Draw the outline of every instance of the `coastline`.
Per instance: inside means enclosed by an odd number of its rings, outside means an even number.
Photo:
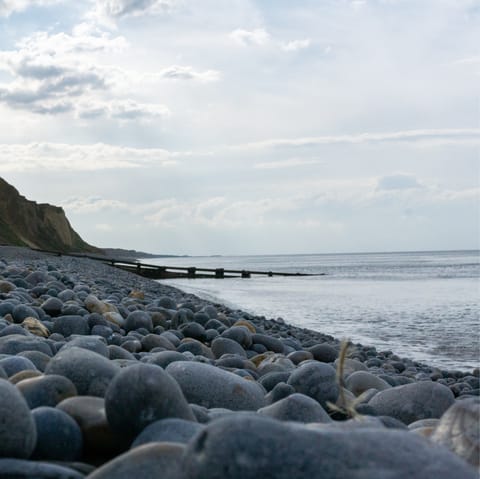
[[[69,462],[67,467],[84,477],[111,477],[112,463],[131,464],[137,451],[124,445],[137,440],[151,422],[176,418],[202,425],[202,431],[178,440],[178,427],[173,435],[181,445],[172,453],[182,470],[172,469],[171,478],[207,477],[200,474],[205,454],[211,471],[222,470],[215,448],[229,445],[223,433],[228,426],[239,431],[247,424],[255,442],[258,427],[279,427],[280,434],[293,440],[296,434],[313,434],[312,440],[332,440],[322,426],[320,433],[297,429],[284,421],[350,426],[358,414],[365,417],[376,438],[382,438],[390,427],[416,441],[421,434],[404,431],[421,419],[435,421],[422,434],[430,437],[448,409],[456,405],[477,403],[480,371],[446,371],[369,346],[352,344],[344,361],[340,341],[334,337],[276,320],[259,317],[204,300],[180,290],[83,258],[55,257],[20,248],[0,247],[0,378],[0,396],[13,398],[20,405],[24,399],[4,383],[15,384],[22,393],[45,378],[56,376],[66,378],[77,390],[48,408],[68,413],[79,423],[84,442],[84,452],[53,459]],[[112,429],[101,454],[92,450],[92,430],[79,419],[88,395],[103,403],[106,409],[105,426]],[[0,455],[23,463],[3,463],[5,467],[40,467],[35,444],[29,448],[24,445],[20,455],[0,445]],[[163,394],[172,395],[172,404],[167,412],[142,379],[144,374],[158,374]],[[442,469],[447,472],[460,467],[467,476],[472,469],[454,455],[447,455]],[[157,411],[149,424],[142,422],[145,413],[130,396],[147,401],[147,409]],[[401,388],[407,388],[415,403],[416,412],[405,416],[410,398],[401,394]],[[276,406],[295,399],[301,403],[288,412],[276,410]],[[397,400],[387,396],[396,387],[405,407],[391,406]],[[14,435],[0,427],[0,442],[8,445]],[[340,363],[345,370],[339,385],[334,374]],[[256,413],[256,417],[244,421],[240,416],[246,410]],[[433,443],[421,453],[438,457]],[[95,465],[80,470],[71,464],[76,461]],[[142,461],[152,467],[151,458],[141,450]],[[400,463],[393,467],[400,478],[405,472]],[[204,427],[212,429],[207,441],[201,436]],[[354,403],[356,412],[350,415],[347,405]],[[403,437],[394,440],[401,451]],[[377,458],[374,467],[381,467],[382,458]],[[94,374],[87,377],[86,364]],[[360,434],[356,448],[365,440]],[[382,443],[390,448],[386,435]],[[274,443],[283,439],[271,436]],[[167,455],[164,449],[155,455]],[[229,386],[236,392],[229,395]],[[444,475],[419,477],[449,477]],[[224,428],[216,427],[226,421]],[[416,464],[414,456],[409,464]]]

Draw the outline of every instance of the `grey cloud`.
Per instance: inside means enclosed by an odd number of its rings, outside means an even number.
[[[56,77],[61,75],[65,72],[64,68],[56,65],[48,64],[43,65],[38,63],[31,62],[30,59],[23,59],[14,69],[15,73],[23,77],[30,78],[39,79],[43,79],[52,77]]]
[[[97,8],[99,8],[100,12],[105,15],[112,18],[120,18],[128,16],[137,16],[152,12],[165,11],[169,10],[174,2],[173,0],[103,0],[98,2]]]
[[[395,174],[391,175],[384,176],[378,179],[377,186],[377,190],[394,190],[422,188],[422,186],[413,175],[403,174]]]
[[[40,102],[33,105],[32,111],[38,114],[46,114],[53,115],[71,112],[75,109],[71,102],[59,102],[55,103],[48,104],[50,103],[44,103]]]
[[[92,90],[101,90],[106,88],[106,78],[98,71],[76,71],[72,68],[57,68],[58,75],[53,75],[52,70],[44,77],[39,76],[36,82],[24,87],[23,76],[19,73],[23,70],[15,71],[17,78],[11,84],[0,86],[0,101],[5,103],[11,107],[19,109],[26,109],[39,114],[49,114],[62,113],[73,110],[69,98],[80,96]],[[41,68],[35,71],[41,76]]]

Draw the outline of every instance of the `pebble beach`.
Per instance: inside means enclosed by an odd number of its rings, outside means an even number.
[[[260,317],[201,299],[181,291],[89,259],[41,254],[27,249],[0,246],[0,478],[76,478],[248,479],[252,478],[290,479],[476,478],[480,469],[480,371],[444,370],[370,346],[343,344],[332,336],[293,326],[283,320]]]

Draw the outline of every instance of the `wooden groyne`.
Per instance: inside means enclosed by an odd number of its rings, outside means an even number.
[[[291,277],[318,276],[323,276],[324,273],[317,274],[280,272],[239,269],[212,268],[158,265],[129,260],[109,258],[97,255],[89,255],[81,253],[67,253],[56,251],[49,251],[31,248],[34,251],[61,256],[69,256],[85,258],[100,261],[113,267],[134,273],[147,278],[154,279],[195,278],[214,278],[219,279],[239,277],[242,278],[250,278],[253,276],[263,276],[272,277],[276,276]]]

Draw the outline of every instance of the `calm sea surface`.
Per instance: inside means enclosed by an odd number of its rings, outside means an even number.
[[[304,255],[166,258],[154,259],[147,262],[166,265],[313,273],[327,273],[323,277],[253,277],[249,279],[179,279],[162,281],[186,292],[269,318],[281,317],[289,323],[375,347],[379,350],[392,350],[397,354],[444,368],[465,370],[480,366],[480,251],[448,251],[436,252]]]

